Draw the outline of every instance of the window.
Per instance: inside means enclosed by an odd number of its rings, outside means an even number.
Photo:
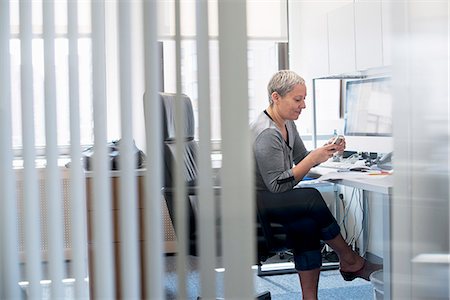
[[[57,103],[58,144],[62,146],[70,145],[69,108],[68,83],[68,38],[57,38],[55,42],[56,93]],[[80,104],[81,144],[91,144],[93,141],[92,99],[91,68],[91,42],[90,38],[79,38],[79,59],[80,77]],[[35,141],[37,148],[45,146],[45,127],[44,94],[44,65],[43,38],[38,38],[33,40],[33,73],[34,89]],[[13,147],[18,148],[22,147],[21,99],[20,92],[20,39],[11,39],[11,50],[12,103],[13,117]]]
[[[248,28],[249,40],[248,44],[249,90],[249,120],[253,120],[267,105],[266,85],[272,75],[278,69],[277,42],[287,42],[286,1],[278,0],[268,2],[248,1]],[[81,145],[90,145],[94,142],[93,125],[92,73],[91,34],[91,1],[78,1],[78,18],[79,86]],[[58,144],[63,152],[68,151],[70,143],[68,59],[67,0],[61,0],[55,2],[55,57],[58,139]],[[34,129],[36,148],[45,148],[44,44],[43,37],[43,15],[42,8],[43,0],[32,1],[32,23],[33,39],[32,43],[33,63]],[[10,49],[11,57],[13,132],[13,147],[21,150],[22,144],[21,101],[20,88],[21,74],[19,1],[10,1],[11,29]],[[183,82],[182,91],[191,97],[195,109],[197,110],[197,74],[195,31],[194,2],[183,4],[182,47],[182,74]],[[107,30],[106,36],[107,52],[107,80],[109,85],[108,92],[108,140],[120,138],[120,108],[119,101],[117,57],[118,50],[116,30]],[[220,140],[219,68],[218,63],[217,18],[217,2],[210,1],[210,29],[211,41],[210,45],[211,87],[212,140]],[[160,20],[159,33],[164,45],[165,91],[175,92],[175,45],[173,37],[173,1],[158,2],[158,9],[164,17]],[[117,25],[117,1],[105,2],[107,29],[114,29]]]
[[[268,82],[273,74],[278,70],[277,41],[273,40],[257,41],[248,41],[248,45],[249,107],[249,120],[251,121],[256,118],[258,114],[266,108],[268,104],[267,87]],[[181,42],[182,78],[182,92],[189,96],[193,102],[194,112],[198,112],[197,99],[198,101],[197,88],[197,71],[196,40],[185,40]],[[220,140],[220,126],[219,75],[218,40],[213,40],[210,44],[210,72],[211,80],[210,84],[211,94],[211,114],[212,122],[211,132],[213,140]],[[164,90],[167,92],[176,92],[175,71],[175,42],[167,39],[164,43],[164,79],[165,85]],[[194,123],[198,124],[198,120]]]
[[[315,86],[312,85],[308,88],[306,102],[306,109],[302,111],[302,113],[297,122],[297,126],[307,148],[312,149],[323,144],[330,139],[335,130],[339,134],[343,134],[343,124],[341,98],[341,88],[342,80],[338,79],[327,79],[314,79]],[[316,127],[316,139],[317,145],[313,145],[312,138],[314,134],[314,124]],[[315,125],[313,119],[315,113]],[[313,94],[315,94],[315,103],[314,100]],[[315,104],[315,110],[313,106]]]
[[[56,34],[55,45],[56,98],[57,106],[58,145],[64,147],[70,145],[69,108],[68,83],[68,45],[67,22],[67,1],[55,1],[55,30]],[[92,96],[91,72],[92,67],[91,60],[90,3],[86,1],[78,1],[79,25],[78,29],[79,33],[78,41],[79,61],[80,108],[81,144],[91,144],[93,140]],[[33,38],[32,45],[33,83],[35,138],[36,148],[45,148],[45,111],[44,78],[44,56],[42,0],[37,0],[32,2],[32,26]],[[19,1],[10,1],[11,31],[10,48],[11,60],[11,89],[13,122],[12,127],[12,146],[19,150],[22,146],[21,97],[20,91],[21,73],[21,64],[19,30],[20,26],[19,9]]]

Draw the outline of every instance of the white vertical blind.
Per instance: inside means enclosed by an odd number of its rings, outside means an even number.
[[[113,270],[112,225],[111,199],[109,166],[107,160],[108,154],[106,144],[107,131],[106,74],[105,43],[105,1],[92,1],[92,66],[93,78],[94,134],[94,162],[93,193],[92,197],[93,205],[93,241],[92,250],[93,254],[90,258],[94,268],[94,274],[90,274],[90,280],[94,280],[94,297],[109,299],[115,298],[114,285],[115,274]]]
[[[132,41],[131,18],[131,5],[129,0],[120,0],[118,3],[118,32],[119,36],[118,41],[121,46],[119,50],[120,104],[122,131],[122,138],[120,142],[120,157],[119,166],[121,171],[120,184],[120,198],[119,202],[120,214],[120,251],[121,273],[116,275],[121,277],[122,291],[120,297],[127,299],[140,299],[140,277],[138,253],[138,214],[136,176],[136,162],[134,154],[133,142],[132,113],[133,106],[131,101],[132,97],[132,84],[134,77],[131,50]]]
[[[24,169],[23,176],[24,222],[25,248],[26,262],[26,276],[29,283],[29,297],[36,299],[41,296],[41,291],[40,280],[41,276],[40,229],[40,210],[36,168],[35,167],[35,151],[34,118],[33,88],[32,55],[32,2],[28,0],[20,2],[19,6],[20,12],[21,71],[21,93],[23,156],[23,163]]]
[[[176,221],[175,228],[177,235],[177,251],[176,264],[178,279],[178,290],[177,299],[187,299],[186,283],[187,277],[186,271],[187,267],[188,232],[188,226],[186,192],[185,180],[183,172],[184,150],[185,137],[183,135],[184,133],[185,115],[182,111],[181,94],[182,87],[181,74],[181,17],[180,0],[175,0],[175,51],[176,73],[176,93],[175,116],[175,137],[176,143],[175,150],[176,158],[174,162],[175,186],[175,209]]]
[[[160,79],[159,76],[159,62],[157,38],[157,6],[155,1],[143,1],[143,7],[145,74],[145,88],[144,105],[146,136],[147,154],[147,168],[145,178],[144,223],[145,240],[144,249],[144,269],[145,278],[142,283],[145,288],[145,296],[149,299],[163,299],[164,295],[163,290],[163,278],[164,274],[163,253],[163,229],[162,225],[161,200],[162,199],[161,190],[163,180],[162,165],[162,141],[161,106],[158,92]]]
[[[52,297],[57,298],[63,297],[64,293],[62,289],[62,280],[64,277],[63,260],[63,216],[61,191],[59,182],[61,182],[59,174],[58,163],[57,134],[57,124],[55,65],[55,24],[54,1],[43,1],[43,28],[44,38],[45,102],[45,120],[46,142],[46,195],[48,203],[48,214],[49,220],[48,224],[49,250],[49,266],[50,278],[52,282],[51,289],[51,293]]]
[[[209,80],[210,78],[208,21],[208,2],[204,0],[196,0],[197,53],[198,95],[199,149],[198,161],[199,169],[199,218],[198,222],[199,238],[200,272],[201,294],[203,299],[216,299],[216,282],[214,269],[216,256],[216,213],[215,207],[216,203],[212,187],[213,185],[213,177],[211,165],[211,132],[210,89]]]
[[[216,201],[213,188],[211,160],[210,47],[211,26],[215,29],[217,18],[215,10],[219,6],[220,77],[223,143],[223,194],[221,222],[223,226],[223,250],[225,269],[225,298],[253,298],[254,293],[251,266],[254,261],[254,224],[252,164],[248,126],[247,23],[245,2],[229,1],[220,2],[197,0],[197,18],[186,19],[181,10],[190,3],[178,0],[160,18],[157,12],[166,6],[157,1],[141,1],[144,44],[144,58],[133,55],[136,43],[132,23],[135,19],[131,8],[136,4],[126,0],[81,2],[75,1],[1,1],[0,6],[1,87],[0,96],[0,141],[3,146],[0,151],[2,216],[0,232],[2,241],[0,248],[0,285],[2,298],[20,298],[17,282],[23,279],[29,282],[27,289],[28,297],[34,299],[42,298],[40,280],[48,278],[41,266],[43,261],[49,261],[52,298],[62,298],[67,293],[61,279],[68,275],[75,277],[75,299],[89,299],[88,287],[85,280],[88,275],[93,298],[113,299],[119,296],[128,299],[148,298],[164,299],[164,237],[162,207],[163,166],[159,85],[158,25],[169,20],[174,23],[176,90],[178,103],[175,108],[176,122],[177,156],[175,186],[177,249],[177,298],[188,298],[188,246],[187,190],[183,173],[184,131],[184,114],[180,99],[182,92],[182,31],[195,25],[197,32],[197,70],[188,70],[198,78],[200,144],[199,151],[199,205],[198,218],[200,266],[200,298],[216,299],[216,253],[210,249],[216,249]],[[19,279],[19,246],[16,183],[12,167],[11,124],[11,104],[20,102],[23,153],[24,232],[25,276]],[[144,107],[146,132],[147,167],[145,179],[144,220],[139,220],[133,136],[135,81],[145,81]],[[59,131],[59,107],[64,102],[67,107],[70,124],[70,216],[64,215],[62,194],[57,135]],[[121,139],[120,151],[119,222],[113,225],[111,173],[108,157],[108,125],[112,122],[119,124]],[[45,139],[46,187],[45,193],[38,189],[38,175],[35,164],[37,159],[35,127],[41,127],[45,122]],[[81,136],[92,128],[94,139],[94,153],[91,173],[83,174]],[[14,49],[20,49],[20,60],[15,58],[15,66],[20,66],[20,88],[10,81],[10,41],[15,40]],[[41,200],[49,201],[46,215],[49,255],[44,257],[41,247]],[[65,243],[64,220],[70,220],[70,272],[66,274],[63,247]],[[91,199],[90,245],[87,240],[86,180],[92,180]],[[116,119],[110,118],[111,98],[117,98],[116,90],[120,95],[120,107],[115,110]],[[145,78],[139,78],[134,66],[145,59]],[[118,14],[109,15],[104,6],[118,4]],[[92,112],[93,122],[87,130],[83,121]],[[9,5],[13,5],[14,28],[10,28]],[[144,230],[144,246],[139,248],[139,230]],[[119,235],[121,247],[114,247],[113,233]],[[105,36],[119,38],[117,43],[105,43]],[[107,59],[109,53],[119,53],[119,61]],[[92,107],[85,109],[86,97],[92,97]],[[16,98],[11,100],[11,85],[18,91]],[[39,76],[41,65],[44,69],[44,87]],[[61,59],[66,53],[60,51],[67,51],[67,67]],[[67,86],[61,87],[59,83],[66,81]],[[121,273],[116,272],[119,260]],[[85,20],[90,13],[91,24]],[[40,199],[39,194],[45,194],[46,199]],[[144,229],[140,228],[138,221],[142,221]],[[108,77],[107,70],[115,73]]]
[[[248,93],[247,48],[246,21],[246,3],[234,1],[219,1],[219,51],[220,73],[221,122],[222,138],[222,174],[223,196],[221,200],[222,215],[224,220],[222,224],[223,230],[222,241],[225,272],[224,283],[224,297],[231,299],[249,299],[253,297],[253,280],[251,266],[255,260],[254,239],[254,222],[253,159],[251,154],[250,133],[248,122]],[[240,245],[235,248],[231,245]]]
[[[86,208],[85,183],[82,177],[80,134],[80,99],[79,86],[78,33],[78,5],[77,1],[68,1],[67,11],[68,27],[68,35],[69,51],[68,55],[69,65],[69,84],[70,138],[70,155],[72,159],[70,170],[70,211],[72,211],[72,227],[71,225],[72,248],[73,276],[75,280],[75,286],[74,295],[76,299],[88,299],[88,292],[84,280],[87,275],[87,265]]]
[[[19,299],[19,287],[17,283],[19,280],[19,263],[17,249],[18,242],[17,231],[17,209],[15,183],[15,177],[12,168],[12,144],[11,137],[12,133],[11,124],[11,101],[10,50],[9,34],[10,28],[9,1],[0,1],[0,67],[0,108],[0,150],[0,179],[0,206],[2,207],[0,215],[0,240],[2,241],[0,251],[0,298],[5,299]]]

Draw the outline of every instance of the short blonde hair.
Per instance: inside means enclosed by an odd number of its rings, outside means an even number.
[[[282,97],[291,92],[296,85],[300,84],[305,85],[305,80],[300,76],[294,72],[289,70],[280,70],[272,76],[269,82],[267,87],[269,102],[272,106],[273,101],[271,96],[273,92],[276,92]]]

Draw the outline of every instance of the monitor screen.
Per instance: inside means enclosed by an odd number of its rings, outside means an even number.
[[[347,81],[346,84],[344,124],[344,134],[348,136],[392,136],[392,107],[391,84],[390,77],[380,77],[367,79]]]

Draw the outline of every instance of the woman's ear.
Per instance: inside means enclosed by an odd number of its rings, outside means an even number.
[[[277,92],[273,92],[271,95],[273,102],[275,103],[279,100],[280,96]]]

